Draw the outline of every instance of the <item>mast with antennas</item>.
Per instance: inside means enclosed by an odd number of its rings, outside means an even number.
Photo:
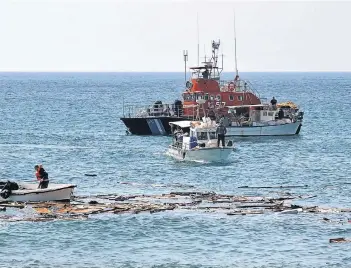
[[[197,64],[199,67],[199,48],[200,50],[199,45],[199,25],[198,12],[197,14]]]
[[[186,50],[184,50],[183,53],[185,68],[185,75],[184,73],[185,77],[184,76],[185,80],[185,84],[187,80],[186,73],[186,63],[188,60],[188,51]]]
[[[235,57],[235,68],[236,76],[238,76],[237,60],[237,56],[236,45],[236,31],[235,16],[235,10],[233,10],[234,12],[234,47],[235,51],[234,49]]]

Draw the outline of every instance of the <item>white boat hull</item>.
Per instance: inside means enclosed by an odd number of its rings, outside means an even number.
[[[221,148],[222,147],[212,148],[202,148],[190,150],[182,150],[175,148],[171,145],[168,150],[168,155],[178,160],[184,161],[188,161],[211,162],[219,162],[227,160],[229,156],[232,152],[233,148],[229,147]]]
[[[230,137],[233,136],[284,136],[295,135],[299,134],[302,125],[301,122],[293,122],[295,123],[290,123],[278,125],[255,126],[231,126],[227,127],[227,132],[226,136]]]
[[[13,190],[10,196],[6,200],[0,196],[0,202],[6,201],[13,202],[36,202],[55,201],[59,201],[70,200],[73,191],[76,186],[71,184],[49,184],[48,188],[44,189],[37,189],[38,184],[20,184],[19,182],[20,190]]]

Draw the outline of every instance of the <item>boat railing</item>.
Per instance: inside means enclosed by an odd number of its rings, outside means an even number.
[[[123,117],[138,117],[142,118],[147,117],[166,116],[173,117],[184,117],[182,105],[171,104],[167,104],[163,103],[164,104],[142,105],[124,104],[123,107]]]
[[[269,103],[268,98],[260,98],[260,100],[261,104],[270,105],[270,101]]]
[[[191,79],[199,79],[214,80],[218,81],[220,80],[220,76],[219,73],[212,73],[210,74],[206,77],[204,77],[201,73],[196,71],[191,74]]]
[[[223,80],[219,81],[219,86],[221,91],[224,92],[230,91],[235,92],[250,92],[257,96],[259,98],[260,98],[259,93],[257,90],[255,90],[251,82],[247,80],[243,80],[239,79],[240,80]]]

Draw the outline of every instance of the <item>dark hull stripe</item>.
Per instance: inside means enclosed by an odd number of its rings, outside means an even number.
[[[171,128],[168,122],[182,121],[186,119],[175,117],[176,118],[168,117],[155,117],[153,118],[120,118],[131,133],[135,135],[170,135],[171,133]]]
[[[175,118],[169,117],[154,117],[152,118],[120,118],[131,133],[135,135],[171,135],[171,128],[168,122],[183,121],[189,119],[176,117]],[[285,135],[286,136],[299,135],[302,125],[301,123],[295,132],[297,133],[293,134]],[[227,137],[234,136],[232,137],[239,136],[260,136],[258,135],[226,135]],[[259,135],[262,136],[284,136],[282,135]]]

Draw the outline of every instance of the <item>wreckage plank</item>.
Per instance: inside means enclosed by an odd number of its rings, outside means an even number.
[[[51,212],[48,208],[42,207],[38,208],[34,208],[35,211],[40,214],[50,214]]]
[[[5,203],[0,203],[0,206],[3,207],[8,207],[19,208],[21,209],[25,207],[25,205],[23,204]]]
[[[279,186],[240,186],[237,188],[241,188],[256,189],[263,189],[280,188],[305,188],[309,186],[307,185],[283,185]]]

